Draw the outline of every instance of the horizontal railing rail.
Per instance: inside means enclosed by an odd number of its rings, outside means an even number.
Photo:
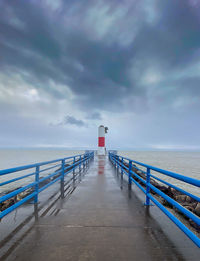
[[[0,170],[0,181],[2,176],[6,178],[8,174],[8,180],[0,182],[0,188],[7,185],[26,178],[33,177],[34,180],[30,181],[23,186],[17,187],[12,191],[5,193],[5,195],[0,196],[0,207],[8,200],[12,200],[12,203],[10,204],[1,211],[0,212],[0,219],[2,218],[26,202],[34,199],[34,203],[37,204],[38,202],[38,194],[56,182],[60,180],[61,182],[61,197],[65,196],[64,195],[64,179],[67,174],[71,172],[73,173],[73,180],[75,176],[74,176],[76,168],[79,168],[80,172],[82,168],[84,169],[94,157],[94,152],[90,152],[84,154],[76,155],[59,159],[37,163],[19,167],[2,170]],[[30,172],[14,178],[9,177],[14,173],[19,172],[19,174],[24,171],[31,171]],[[23,198],[18,201],[15,200],[15,197],[28,190],[29,190],[27,194]],[[47,176],[41,176],[41,174],[46,175]]]
[[[132,183],[136,184],[144,193],[146,195],[146,199],[145,206],[151,206],[150,200],[165,213],[199,248],[200,246],[200,238],[189,228],[182,222],[171,212],[154,196],[155,194],[159,196],[170,204],[181,213],[189,219],[193,221],[200,230],[200,218],[194,213],[188,209],[178,202],[172,197],[163,192],[160,188],[160,186],[156,186],[155,182],[153,182],[153,179],[159,182],[164,184],[189,197],[197,203],[200,202],[200,197],[189,192],[188,192],[181,188],[151,174],[151,171],[153,171],[161,174],[175,179],[194,186],[196,187],[200,187],[200,180],[192,178],[179,174],[149,165],[121,156],[109,152],[109,159],[116,168],[121,170],[121,175],[125,174],[128,178],[128,185],[130,190]],[[146,168],[146,172],[138,167],[138,165]]]

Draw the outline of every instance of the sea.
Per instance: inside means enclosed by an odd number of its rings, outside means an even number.
[[[177,173],[179,174],[197,179],[200,179],[200,152],[194,151],[118,151],[118,155],[121,155],[140,162],[144,163]],[[0,149],[0,170],[24,165],[33,164],[39,162],[47,161],[70,156],[81,154],[85,152],[84,150],[55,149],[37,149]],[[175,185],[179,186],[187,191],[196,195],[200,196],[200,189],[191,185],[182,182],[158,173],[152,172],[153,174],[166,181],[170,182]],[[11,190],[15,188],[16,184],[12,183],[5,186],[0,186],[0,193]],[[3,182],[9,178],[15,178],[18,174],[12,173],[14,174],[8,174],[4,176],[0,176],[0,183]],[[24,180],[19,180],[21,181],[16,182],[18,187],[24,185]],[[30,183],[31,177],[25,181]]]

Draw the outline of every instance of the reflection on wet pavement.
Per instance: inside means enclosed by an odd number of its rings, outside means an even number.
[[[137,195],[141,195],[136,191],[134,186],[132,186],[132,191],[128,190],[127,179],[125,175],[121,179],[120,170],[117,173],[112,167],[105,156],[95,157],[94,162],[89,169],[86,176],[77,174],[77,181],[82,180],[80,184],[67,190],[68,184],[65,187],[65,197],[62,199],[58,190],[59,184],[54,189],[54,196],[48,197],[53,194],[53,189],[46,194],[46,202],[41,198],[41,203],[35,207],[35,213],[30,214],[30,207],[28,215],[25,208],[19,209],[21,218],[24,212],[26,217],[8,236],[0,242],[3,251],[0,260],[17,260],[21,261],[26,260],[90,260],[94,261],[145,260],[151,261],[162,260],[198,260],[198,249],[174,226],[170,224],[163,214],[154,208],[150,210],[144,207],[143,203]],[[3,220],[0,224],[4,226],[4,232],[6,232],[6,224]],[[19,221],[19,212],[16,219]],[[15,234],[19,234],[16,240]],[[42,209],[42,204],[46,205]],[[172,234],[172,238],[168,235]]]

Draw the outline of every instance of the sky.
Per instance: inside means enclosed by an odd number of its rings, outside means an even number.
[[[81,148],[97,148],[97,127],[102,124],[110,129],[106,137],[107,147],[111,149],[120,149],[135,150],[140,149],[155,150],[159,149],[170,150],[200,150],[200,0],[169,0],[165,1],[155,0],[55,0],[0,0],[0,147],[42,147]]]

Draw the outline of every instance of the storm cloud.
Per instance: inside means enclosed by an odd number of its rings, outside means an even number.
[[[63,123],[64,124],[68,124],[75,125],[81,127],[85,126],[85,125],[84,121],[74,118],[76,117],[70,116],[65,116]]]
[[[97,125],[104,124],[109,127],[109,146],[115,148],[175,148],[179,149],[200,148],[199,128],[200,90],[200,2],[193,0],[176,0],[162,1],[154,0],[130,1],[126,0],[122,1],[107,0],[95,1],[90,0],[84,1],[52,0],[8,1],[0,0],[0,118],[3,123],[0,141],[2,146],[28,146],[37,145],[70,146],[77,136],[84,138],[80,142],[80,146],[95,146]],[[68,133],[68,138],[56,140],[53,133],[61,137]],[[15,136],[16,128],[20,129],[19,135]],[[33,126],[35,131],[29,126]],[[46,134],[44,138],[44,129]]]

